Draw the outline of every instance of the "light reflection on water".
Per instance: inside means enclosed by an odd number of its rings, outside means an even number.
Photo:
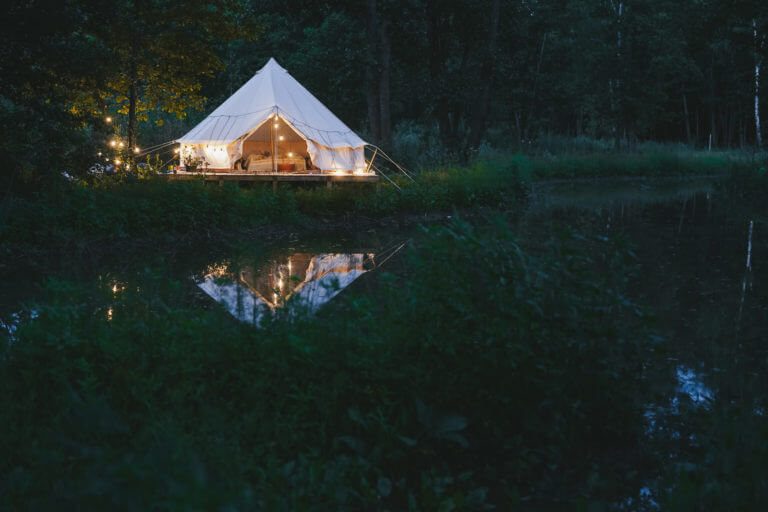
[[[246,323],[257,324],[267,316],[288,305],[290,309],[299,308],[310,311],[315,311],[328,302],[363,274],[375,266],[374,253],[294,253],[258,267],[251,265],[235,268],[224,265],[212,265],[197,283],[198,287],[236,318]]]

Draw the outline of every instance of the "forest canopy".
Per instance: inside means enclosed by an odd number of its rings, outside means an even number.
[[[3,19],[13,20],[0,35],[2,75],[0,82],[0,159],[5,177],[24,176],[26,180],[53,172],[83,173],[92,163],[95,151],[118,128],[131,146],[175,139],[214,108],[273,57],[354,130],[368,140],[387,146],[414,139],[434,154],[466,152],[485,144],[500,149],[524,149],[546,135],[600,139],[630,151],[639,141],[681,142],[692,146],[743,147],[760,145],[759,113],[763,105],[759,71],[768,53],[768,5],[758,0],[577,0],[556,2],[481,0],[379,0],[324,2],[287,0],[137,1],[96,2],[87,0],[26,2],[15,0],[3,3]],[[115,117],[115,125],[105,123],[106,116]]]

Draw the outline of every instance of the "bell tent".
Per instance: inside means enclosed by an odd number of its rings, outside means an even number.
[[[241,170],[258,173],[289,172],[367,173],[364,149],[366,143],[340,120],[272,58],[253,77],[201,122],[176,142],[180,143],[181,164],[214,171]]]

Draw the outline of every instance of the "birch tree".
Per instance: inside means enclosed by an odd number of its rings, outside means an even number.
[[[759,34],[757,20],[753,17],[752,22],[753,35],[754,53],[754,115],[756,142],[758,148],[762,148],[762,139],[760,115],[760,103],[759,99],[760,87],[760,75],[762,60],[762,52],[765,42],[765,34]]]

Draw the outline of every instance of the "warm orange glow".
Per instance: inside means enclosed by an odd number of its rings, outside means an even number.
[[[119,159],[115,159],[114,161],[115,165],[120,165],[121,161]]]
[[[179,153],[180,149],[179,148],[175,148],[174,151],[174,153]]]
[[[273,126],[275,127],[273,128],[277,128],[279,127],[279,123],[275,122]]]
[[[112,122],[112,118],[109,116],[108,115],[105,119],[106,123],[110,123]]]
[[[118,143],[114,140],[113,140],[109,142],[110,146],[115,147],[117,144]]]
[[[124,147],[124,143],[122,142],[121,142],[117,145],[121,148]]]
[[[282,136],[279,136],[279,140],[282,141],[284,140],[284,136],[280,135]]]
[[[134,153],[138,153],[140,152],[140,148],[138,147],[134,147]]]
[[[288,157],[293,157],[293,153],[291,152],[289,152],[288,155]]]

